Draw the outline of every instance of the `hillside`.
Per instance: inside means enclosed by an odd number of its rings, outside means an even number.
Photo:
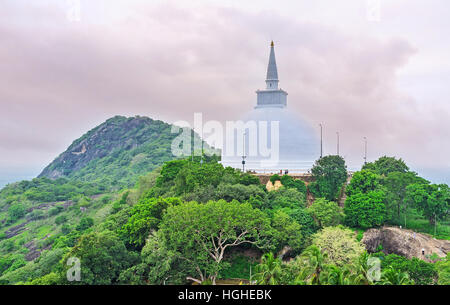
[[[80,181],[91,182],[97,181],[107,185],[129,186],[135,183],[138,176],[151,171],[165,162],[174,158],[171,152],[171,141],[179,134],[171,133],[172,125],[161,121],[142,116],[130,117],[116,116],[89,131],[71,144],[68,148],[46,167],[38,177],[47,177],[53,179],[62,177],[73,178]],[[204,148],[209,151],[209,147],[205,142]]]
[[[283,186],[270,192],[257,176],[231,168],[225,168],[214,158],[207,158],[201,163],[199,157],[170,160],[150,171],[150,163],[141,162],[143,174],[133,184],[133,161],[140,153],[144,161],[168,144],[167,124],[149,119],[115,117],[84,135],[45,170],[55,174],[52,178],[42,177],[9,185],[0,191],[0,284],[75,284],[67,275],[69,258],[78,257],[82,263],[80,284],[221,284],[230,283],[334,285],[396,285],[400,284],[413,285],[450,284],[450,259],[448,243],[450,233],[449,216],[450,190],[447,185],[434,185],[409,170],[402,160],[384,156],[353,173],[349,182],[344,159],[338,156],[325,156],[316,161],[308,184],[289,175],[270,175],[269,182]],[[366,271],[372,258],[380,262],[380,277],[375,278]],[[148,142],[136,140],[141,129],[147,130]],[[346,198],[342,207],[337,203],[344,183]],[[109,187],[104,182],[124,184],[119,190]],[[399,223],[405,223],[406,230],[397,229]],[[432,230],[433,236],[422,234]],[[99,176],[94,179],[89,173],[94,173]],[[316,198],[309,202],[308,194]]]
[[[114,201],[118,196],[117,190],[135,185],[138,180],[140,184],[145,186],[147,180],[152,180],[153,170],[161,166],[164,162],[175,158],[171,152],[172,141],[178,134],[171,133],[172,125],[145,117],[130,117],[116,116],[89,131],[70,145],[66,151],[61,154],[43,170],[39,177],[31,180],[9,184],[0,190],[0,275],[8,273],[12,278],[8,278],[6,282],[12,281],[17,274],[11,271],[18,269],[19,274],[30,274],[27,262],[39,259],[43,252],[53,249],[49,254],[43,256],[42,261],[50,260],[53,266],[64,252],[60,249],[74,246],[81,234],[96,224],[100,223],[109,215],[118,209],[119,201]],[[204,150],[212,150],[205,142]],[[0,284],[5,283],[5,279],[0,279]]]
[[[434,239],[422,233],[432,227],[437,230],[433,237],[441,236],[447,240],[449,235],[448,215],[449,189],[444,185],[436,186],[411,173],[401,160],[383,157],[371,164],[372,170],[364,169],[355,173],[346,188],[347,198],[342,209],[335,201],[348,176],[340,156],[325,156],[317,162],[312,170],[314,181],[307,184],[288,175],[271,175],[270,181],[284,185],[277,190],[268,191],[257,176],[221,166],[213,157],[200,164],[198,157],[167,161],[164,165],[140,177],[134,186],[117,191],[109,191],[98,184],[65,178],[51,179],[44,177],[11,185],[0,191],[0,284],[38,284],[43,285],[66,284],[221,284],[230,283],[334,285],[395,285],[402,284],[413,285],[448,284],[450,271],[448,241]],[[399,193],[397,189],[390,190],[392,176],[411,179],[404,198],[410,205],[405,216],[409,231],[394,228],[398,211],[391,198]],[[68,261],[72,257],[79,258],[82,263],[80,283],[74,283],[67,277]],[[370,258],[379,258],[381,276],[375,279],[367,270]],[[436,226],[427,215],[438,203],[444,212],[435,219],[439,222]],[[316,199],[308,206],[307,193],[312,191]],[[387,168],[394,170],[386,175],[376,174]],[[426,252],[425,259],[416,253],[423,248]],[[429,200],[439,197],[439,202]]]

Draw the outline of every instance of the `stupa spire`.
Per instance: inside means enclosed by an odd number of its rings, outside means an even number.
[[[266,88],[269,89],[277,90],[278,88],[278,81],[279,83],[278,77],[277,68],[274,49],[274,42],[272,41],[271,43],[269,59],[266,78]]]
[[[277,67],[275,58],[274,45],[272,40],[270,47],[269,63],[268,64],[266,80],[266,89],[256,91],[257,95],[257,103],[256,108],[269,107],[284,108],[287,104],[287,92],[279,88],[278,85],[279,80],[278,79]]]

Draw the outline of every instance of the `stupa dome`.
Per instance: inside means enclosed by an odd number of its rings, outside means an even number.
[[[257,91],[257,104],[255,108],[244,115],[238,122],[234,131],[226,133],[226,138],[222,152],[222,165],[237,168],[242,168],[242,161],[245,160],[245,170],[276,172],[280,170],[301,171],[305,172],[311,168],[314,162],[320,156],[320,145],[315,131],[306,121],[290,112],[287,107],[287,92],[278,88],[278,73],[275,59],[274,46],[272,41],[266,80],[266,89]]]

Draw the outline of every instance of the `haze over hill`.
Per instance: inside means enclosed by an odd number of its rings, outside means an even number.
[[[267,61],[267,46],[272,38],[276,43],[282,87],[289,92],[289,106],[292,111],[304,117],[319,131],[318,123],[324,123],[324,154],[336,153],[336,130],[341,133],[340,151],[350,167],[361,167],[364,148],[363,137],[368,137],[368,162],[384,155],[400,157],[419,173],[426,171],[426,178],[436,183],[450,182],[449,139],[449,65],[450,41],[441,38],[449,35],[450,26],[445,1],[374,1],[381,3],[381,22],[372,22],[366,18],[366,1],[357,0],[341,1],[290,1],[288,6],[272,1],[104,1],[83,1],[79,22],[71,22],[67,16],[67,1],[47,0],[39,1],[9,0],[1,2],[0,29],[2,33],[2,67],[0,127],[0,176],[11,173],[15,179],[28,176],[15,173],[17,169],[35,175],[83,131],[116,114],[131,115],[138,114],[149,115],[165,121],[192,120],[193,112],[202,112],[208,120],[233,120],[254,107],[255,90],[261,87]]]
[[[116,185],[129,186],[135,183],[137,177],[151,171],[165,162],[175,158],[171,151],[172,140],[180,133],[172,133],[171,129],[173,125],[146,117],[138,116],[133,117],[115,116],[84,134],[83,136],[75,140],[69,147],[44,169],[38,177],[47,177],[53,179],[63,177],[89,182],[97,181],[109,185]],[[211,150],[210,146],[205,143],[204,150]],[[196,133],[195,138],[199,139]]]

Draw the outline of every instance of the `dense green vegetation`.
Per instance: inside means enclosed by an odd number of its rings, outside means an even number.
[[[345,162],[343,158],[339,156],[333,155],[329,155],[331,156],[326,156],[317,160],[311,170],[313,177],[315,177],[315,181],[310,185],[310,190],[314,195],[316,197],[322,197],[328,200],[336,200],[339,196],[340,191],[344,183],[347,179],[347,172]]]
[[[437,230],[437,236],[448,238],[448,220],[449,190],[447,185],[434,185],[412,173],[400,159],[384,157],[355,173],[346,188],[346,200],[341,202],[347,175],[345,164],[339,156],[329,156],[317,161],[313,171],[316,181],[308,185],[287,175],[273,175],[270,180],[280,180],[283,186],[277,190],[268,192],[255,176],[219,164],[215,158],[205,158],[203,164],[198,157],[168,161],[162,166],[140,177],[135,186],[112,192],[106,185],[65,178],[56,179],[40,178],[7,186],[0,193],[0,284],[188,284],[193,283],[212,284],[231,279],[261,284],[448,284],[450,272],[448,258],[433,257],[433,264],[415,258],[409,259],[393,254],[367,253],[361,239],[363,230],[387,224],[407,223],[419,231]],[[81,281],[67,281],[67,274],[73,274],[74,258],[79,259]],[[382,272],[378,278],[371,273],[371,259],[380,259]],[[308,206],[307,193],[315,194],[315,198]]]
[[[30,181],[22,181],[17,183],[9,184],[0,191],[0,199],[3,204],[11,205],[22,204],[29,202],[49,202],[71,200],[75,199],[81,195],[86,196],[90,196],[107,192],[106,191],[106,186],[100,183],[86,183],[78,181],[70,180],[66,178],[61,178],[54,180],[45,177],[43,178],[36,178]]]
[[[53,178],[66,177],[91,183],[99,183],[116,189],[122,187],[129,187],[134,185],[140,176],[160,166],[166,161],[174,159],[171,150],[172,142],[183,130],[165,122],[141,116],[131,117],[115,116],[89,131],[70,145],[67,150],[59,156],[43,170],[39,177],[48,177]],[[213,149],[211,149],[207,143],[203,141],[203,149],[205,153],[218,153]],[[201,143],[197,134],[193,134],[192,142]],[[194,144],[191,149],[194,150]]]

